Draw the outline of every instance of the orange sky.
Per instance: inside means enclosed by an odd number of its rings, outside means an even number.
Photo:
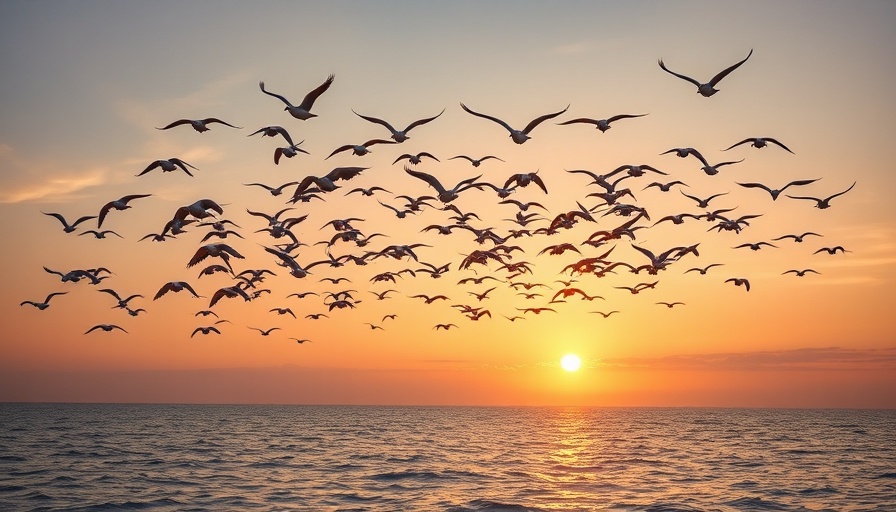
[[[0,343],[0,400],[79,401],[669,406],[894,407],[896,326],[890,313],[896,259],[892,124],[896,111],[887,87],[896,77],[896,38],[888,25],[896,10],[887,4],[794,3],[766,10],[698,2],[670,4],[536,3],[456,3],[438,7],[406,2],[301,6],[313,24],[297,32],[280,10],[296,10],[295,4],[201,9],[202,3],[153,8],[92,2],[60,6],[49,13],[24,1],[1,6],[4,75],[0,135],[0,215],[8,282],[0,293],[4,333]],[[413,167],[450,185],[475,176],[500,186],[511,174],[537,172],[549,189],[519,188],[512,198],[543,203],[545,218],[603,201],[586,195],[601,190],[571,168],[605,174],[624,164],[647,164],[669,173],[625,179],[634,196],[621,199],[650,211],[634,242],[625,238],[597,249],[579,244],[597,229],[612,229],[627,219],[611,215],[545,236],[507,240],[523,249],[510,262],[528,261],[533,271],[511,281],[547,284],[540,297],[525,299],[495,263],[459,270],[464,255],[493,244],[478,245],[469,231],[420,233],[428,225],[450,223],[450,213],[432,208],[400,220],[376,201],[400,206],[394,195],[431,195],[427,184],[404,173],[398,155],[421,151],[438,156]],[[189,335],[212,321],[194,315],[217,289],[235,283],[225,275],[196,277],[208,261],[186,268],[207,228],[195,228],[161,244],[139,238],[161,230],[177,208],[207,197],[219,202],[244,239],[225,240],[247,258],[232,261],[236,271],[266,268],[278,273],[259,285],[272,291],[251,302],[224,299],[212,308],[224,320],[220,335]],[[272,214],[293,205],[288,215],[309,215],[291,231],[305,244],[295,258],[304,265],[326,257],[320,242],[334,236],[329,220],[352,217],[363,234],[383,233],[365,248],[337,241],[334,256],[417,242],[419,260],[452,268],[440,279],[406,276],[395,283],[370,282],[372,275],[424,265],[383,256],[365,266],[315,267],[307,278],[293,279],[263,248],[280,242],[258,232],[267,225],[246,209]],[[698,243],[700,256],[686,255],[655,276],[629,273],[575,276],[577,287],[604,299],[549,304],[569,263],[614,249],[608,259],[640,265],[649,261],[632,244],[657,252]],[[679,189],[699,198],[727,191],[710,205],[755,217],[740,233],[718,232],[706,220],[653,224],[667,215],[706,212],[675,189],[666,193],[646,185],[675,178],[687,184]],[[342,166],[369,168],[320,201],[287,205],[295,185],[278,197],[245,183],[284,184]],[[486,190],[468,190],[451,204],[480,216],[469,225],[507,234],[517,210]],[[78,235],[96,224],[90,220],[68,235],[46,212],[59,212],[71,221],[127,194],[152,194],[108,215],[103,225],[124,238]],[[359,118],[351,110],[402,126],[445,110],[436,121],[414,128],[404,144],[374,146],[370,155],[330,154],[337,147],[390,136],[387,129]],[[258,80],[296,103],[331,73],[337,78],[311,109],[320,117],[300,122],[283,111],[283,104],[258,90]],[[784,194],[825,197],[857,185],[822,211],[811,203],[736,185],[754,181],[776,187],[807,178],[819,180]],[[514,144],[503,127],[460,110],[459,102],[520,128],[538,115],[570,109],[533,129],[526,144]],[[691,84],[663,72],[655,63],[704,81],[752,51],[750,59],[718,84],[719,94],[704,99]],[[267,125],[282,125],[308,153],[274,164],[272,154],[282,140],[247,134]],[[61,282],[43,266],[59,271],[106,266],[115,273],[100,285]],[[286,298],[293,292],[350,290],[356,308],[330,311],[320,297]],[[695,159],[659,154],[673,147],[695,147],[712,163],[744,159],[708,177]],[[181,172],[138,174],[152,161],[173,156],[197,167],[192,178]],[[216,125],[201,135],[187,126],[156,130],[179,118],[218,117],[243,128]],[[578,117],[603,118],[622,113],[648,115],[616,121],[605,134],[587,125],[556,125]],[[735,246],[808,231],[824,235],[753,251]],[[131,302],[148,313],[131,318],[103,288],[145,296]],[[204,299],[171,293],[152,301],[160,286],[175,280],[188,281]],[[744,146],[720,151],[748,137],[775,137],[794,151]],[[472,322],[452,304],[483,305],[493,316]],[[574,375],[560,370],[559,358],[572,351],[586,362]],[[568,241],[583,254],[538,255],[543,248]],[[375,184],[390,190],[370,198],[345,192]],[[20,302],[43,300],[50,292],[65,292],[42,311]],[[499,156],[477,168],[450,156]],[[129,332],[84,332],[98,323],[118,324]],[[410,295],[442,293],[451,299],[427,305]],[[705,42],[705,27],[729,26],[732,18],[739,24]],[[503,281],[458,285],[459,279],[488,274]],[[656,287],[634,295],[619,287],[656,282]],[[783,272],[808,267],[820,273],[797,277]],[[721,262],[704,276],[685,270]],[[320,279],[339,275],[351,280],[334,286]],[[812,254],[840,244],[849,253]],[[552,307],[556,312],[521,313],[525,307]],[[749,278],[750,292],[725,280]],[[269,312],[288,305],[298,319]],[[472,294],[497,286],[481,304]],[[459,328],[435,331],[437,323],[455,323]],[[265,338],[252,329],[281,328]],[[657,301],[685,302],[670,310]],[[380,302],[373,293],[397,290]],[[322,311],[329,319],[304,318]],[[596,311],[620,311],[603,319]],[[299,346],[290,337],[312,339]]]

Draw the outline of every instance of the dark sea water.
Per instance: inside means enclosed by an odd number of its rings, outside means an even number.
[[[896,411],[858,410],[541,408],[44,404],[0,404],[0,511],[41,510],[127,510],[490,511],[891,511],[896,511]]]

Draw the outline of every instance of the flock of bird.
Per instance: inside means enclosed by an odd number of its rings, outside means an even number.
[[[159,242],[180,238],[193,230],[203,233],[199,246],[184,254],[185,267],[199,269],[195,282],[175,280],[161,284],[155,293],[122,293],[114,288],[114,273],[107,267],[66,270],[43,268],[67,286],[91,286],[109,297],[111,307],[134,317],[147,313],[151,303],[184,291],[196,300],[196,327],[187,336],[222,334],[233,321],[220,318],[214,307],[225,299],[252,303],[276,293],[267,285],[275,278],[292,292],[275,298],[281,303],[266,312],[292,323],[261,327],[248,325],[242,328],[266,337],[280,330],[299,344],[312,341],[301,334],[302,319],[313,322],[364,308],[364,302],[402,297],[434,309],[433,331],[461,328],[464,322],[503,318],[511,322],[546,313],[563,314],[565,303],[572,300],[613,302],[610,294],[655,295],[665,273],[672,269],[704,279],[715,274],[719,282],[751,290],[750,276],[721,274],[725,262],[705,260],[697,241],[649,249],[641,238],[658,225],[706,222],[708,232],[741,234],[766,214],[737,212],[737,205],[714,209],[709,204],[732,193],[728,189],[703,197],[685,192],[688,178],[671,179],[670,173],[648,164],[622,165],[606,172],[582,169],[515,172],[498,180],[484,179],[483,166],[494,176],[505,160],[495,155],[476,157],[460,154],[447,159],[466,162],[477,174],[460,179],[418,170],[414,166],[437,166],[441,160],[428,151],[395,151],[394,165],[401,163],[403,171],[392,181],[405,189],[393,192],[377,185],[349,187],[375,171],[364,166],[337,166],[323,174],[312,174],[275,186],[253,181],[242,185],[261,188],[279,203],[268,212],[244,210],[260,223],[251,243],[248,232],[227,218],[236,205],[205,197],[175,210],[160,231],[138,239]],[[621,120],[631,123],[649,114],[621,114],[599,119],[583,117],[562,121],[568,107],[536,117],[521,129],[460,103],[463,112],[503,127],[517,146],[529,142],[535,129],[550,124],[561,126],[587,124],[604,133]],[[104,203],[95,215],[84,215],[73,221],[58,212],[42,212],[58,220],[66,236],[126,237],[102,225],[154,196],[138,192]],[[373,146],[409,145],[411,130],[436,129],[440,113],[419,119],[398,130],[388,121],[352,111],[361,119],[389,131],[364,143],[342,145],[321,159],[365,157]],[[792,201],[810,201],[823,210],[856,185],[822,198],[794,192],[816,186],[819,176],[773,186],[744,180],[731,184],[748,191],[765,191],[774,203],[783,196]],[[393,234],[370,231],[363,217],[375,210],[392,212],[397,220],[427,217],[426,226],[420,230],[423,241],[390,243]],[[262,93],[281,101],[292,122],[308,122],[318,115],[314,104],[335,83],[333,74],[296,104],[258,83]],[[283,125],[270,125],[249,133],[282,141],[273,152],[275,166],[300,155],[313,160]],[[745,158],[713,164],[693,146],[657,149],[657,155],[673,155],[694,163],[694,169],[715,177],[722,167],[742,163]],[[536,198],[549,194],[552,179],[560,174],[580,180],[582,194],[560,191],[569,207],[552,213]],[[648,205],[637,201],[634,193],[652,189],[668,201],[692,205],[689,211],[652,219]],[[748,61],[753,52],[704,83],[671,70],[659,59],[660,70],[696,85],[698,93],[708,98],[716,94],[719,82]],[[823,234],[807,231],[733,245],[732,250],[765,250]],[[458,206],[463,195],[505,207],[509,218],[488,220]],[[218,118],[177,120],[157,129],[167,131],[187,126],[200,133],[217,128],[243,129]],[[151,161],[136,177],[157,171],[193,175],[197,168],[178,157]],[[795,154],[783,143],[771,137],[747,137],[721,151],[732,151],[747,146]],[[454,261],[427,262],[442,238],[453,247],[476,247]],[[448,278],[458,274],[452,295],[420,292],[427,279]],[[347,217],[322,220],[315,203],[345,201]],[[378,318],[361,317],[357,324],[384,331],[401,320],[401,311]],[[247,249],[261,246],[269,259],[265,268],[241,268]],[[563,268],[555,279],[534,280],[536,267],[548,260],[562,261]],[[372,269],[367,283],[350,282],[338,272],[344,266],[364,266]],[[26,300],[21,303],[44,311],[71,290],[50,292],[42,301]],[[227,283],[204,296],[197,291],[199,278],[216,275]],[[112,319],[84,331],[128,331]],[[820,273],[812,268],[782,269],[781,274],[799,277]],[[684,301],[647,299],[664,308],[682,308]],[[832,255],[849,251],[840,246],[818,248],[813,254]],[[600,280],[610,275],[626,280],[625,286],[603,286]],[[490,305],[501,290],[509,291],[515,299]],[[590,311],[604,319],[622,312],[617,308]],[[324,249],[322,258],[307,257],[316,245]],[[308,282],[326,283],[328,290],[316,291]],[[575,241],[549,242],[554,234]],[[626,250],[637,259],[616,257]]]

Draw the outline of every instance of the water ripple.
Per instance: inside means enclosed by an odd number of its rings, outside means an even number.
[[[123,405],[0,404],[0,510],[150,510],[163,512],[188,510],[427,511],[693,512],[698,511],[896,511],[896,411],[700,409],[503,408]]]

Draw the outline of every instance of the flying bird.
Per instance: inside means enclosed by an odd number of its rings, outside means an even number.
[[[159,167],[164,172],[172,172],[180,169],[184,171],[188,176],[193,177],[193,174],[186,168],[189,167],[198,170],[196,167],[178,158],[170,158],[166,160],[165,159],[157,160],[148,165],[143,171],[136,175],[139,177]]]
[[[800,270],[795,269],[787,270],[781,274],[784,275],[791,273],[795,274],[798,277],[804,277],[807,273],[811,273],[820,274],[820,272],[810,268],[806,269]]]
[[[236,126],[216,118],[206,118],[204,119],[198,119],[194,120],[190,119],[181,119],[173,122],[162,128],[155,128],[159,130],[167,130],[174,127],[187,124],[191,125],[194,130],[200,133],[207,131],[209,131],[208,124],[218,123],[237,129],[241,129],[241,127]]]
[[[332,73],[321,85],[307,94],[300,105],[296,106],[289,102],[284,96],[267,91],[263,81],[259,81],[259,87],[263,93],[279,99],[287,106],[283,109],[295,118],[301,120],[307,120],[317,115],[309,112],[317,98],[327,90],[333,82],[334,78]]]
[[[396,130],[390,123],[378,118],[362,115],[352,110],[358,116],[370,122],[382,125],[392,133],[391,138],[397,143],[403,142],[410,138],[407,134],[410,130],[416,127],[430,122],[434,120],[444,113],[444,109],[437,115],[432,117],[420,119],[411,123],[404,130]]]
[[[106,332],[109,332],[115,329],[120,330],[128,334],[128,331],[117,325],[113,324],[99,324],[94,326],[87,330],[84,334],[87,334],[95,330],[100,329]]]
[[[602,132],[605,132],[611,128],[610,124],[621,119],[634,118],[646,116],[647,114],[634,115],[630,114],[620,114],[604,119],[580,118],[574,119],[560,123],[556,123],[559,125],[567,125],[579,123],[592,124]]]
[[[274,154],[274,161],[275,165],[279,165],[279,162],[282,157],[291,158],[295,156],[299,153],[311,154],[298,146],[304,142],[304,140],[299,143],[284,147],[279,147],[275,149]]]
[[[111,234],[119,237],[120,238],[125,238],[116,232],[112,230],[104,230],[100,231],[94,230],[86,230],[78,235],[81,236],[86,234],[90,234],[94,235],[96,239],[105,239],[107,234]]]
[[[489,159],[495,159],[503,162],[505,161],[495,156],[490,155],[484,156],[478,159],[475,159],[466,155],[460,155],[449,158],[449,160],[454,159],[466,159],[471,163],[473,167],[480,167],[481,163]]]
[[[744,287],[748,292],[750,289],[750,283],[747,279],[743,278],[730,278],[724,281],[727,283],[728,282],[732,282],[737,286],[744,286]]]
[[[101,209],[98,216],[97,228],[100,228],[106,216],[111,209],[122,211],[131,208],[131,207],[128,203],[133,200],[141,198],[150,197],[152,194],[134,194],[124,196],[119,199],[106,203]]]
[[[735,182],[739,185],[746,188],[759,188],[764,190],[770,194],[773,200],[776,200],[781,193],[789,187],[794,186],[804,186],[818,181],[820,179],[807,179],[805,180],[801,180],[791,181],[779,189],[773,189],[761,183],[745,183]]]
[[[70,225],[66,220],[60,213],[54,213],[40,212],[46,215],[54,217],[62,223],[64,232],[69,233],[74,232],[79,224],[92,219],[97,218],[97,216],[83,216],[79,218]]]
[[[393,161],[393,165],[398,162],[406,158],[411,164],[416,165],[421,163],[423,156],[434,160],[438,162],[439,160],[438,158],[427,152],[420,152],[415,154],[410,154],[406,153],[399,156]]]
[[[294,143],[290,135],[282,126],[273,125],[263,127],[248,135],[247,137],[250,137],[259,133],[261,133],[263,137],[276,137],[277,135],[281,135],[291,147]]]
[[[258,331],[262,336],[269,336],[272,332],[278,330],[282,330],[278,327],[273,327],[269,329],[265,330],[259,328],[253,327],[248,327],[249,329]]]
[[[153,300],[157,300],[169,291],[177,293],[183,290],[186,290],[190,292],[194,298],[201,298],[187,282],[179,281],[172,281],[163,285],[158,291],[153,298]]]
[[[804,237],[809,236],[820,236],[818,237],[824,236],[814,232],[806,232],[800,235],[790,234],[786,234],[771,240],[775,241],[782,240],[788,238],[792,238],[795,243],[803,243]]]
[[[341,180],[348,180],[356,176],[368,168],[362,167],[337,167],[324,176],[320,177],[314,176],[308,176],[300,182],[293,196],[295,198],[306,192],[312,184],[316,185],[322,192],[330,192],[338,188],[335,182]]]
[[[333,151],[325,160],[343,151],[351,150],[354,155],[359,156],[365,155],[371,152],[368,148],[377,144],[394,144],[397,142],[383,139],[372,139],[360,145],[349,144],[341,146]]]
[[[752,48],[746,58],[739,62],[725,69],[717,74],[708,82],[702,84],[698,81],[685,75],[673,72],[666,67],[662,59],[657,60],[661,69],[677,77],[687,81],[695,85],[698,93],[705,97],[710,97],[719,91],[715,88],[718,83],[729,74],[747,61],[752,54]]]
[[[786,146],[773,138],[767,138],[754,137],[752,138],[747,138],[737,143],[736,143],[725,149],[722,151],[727,151],[733,148],[748,142],[750,142],[752,147],[759,148],[764,148],[770,143],[774,144],[780,147],[793,154],[793,152]]]
[[[460,193],[470,188],[474,188],[476,185],[475,181],[481,177],[481,175],[463,180],[458,183],[451,189],[447,189],[432,175],[411,169],[405,166],[404,170],[408,174],[414,177],[422,180],[426,182],[438,192],[438,199],[442,202],[447,204],[457,198]]]
[[[24,301],[20,303],[20,307],[27,304],[34,306],[40,310],[46,310],[50,305],[50,301],[54,296],[67,294],[69,292],[54,292],[47,295],[47,296],[43,302],[37,302],[29,300]]]
[[[529,134],[536,126],[545,121],[556,117],[566,112],[569,106],[558,112],[541,116],[534,119],[522,130],[518,130],[510,127],[507,123],[495,117],[475,112],[467,107],[462,102],[460,104],[463,110],[475,116],[490,120],[502,126],[510,132],[510,136],[516,144],[522,144],[530,138]]]
[[[842,253],[851,252],[843,248],[843,247],[839,245],[832,247],[823,247],[813,253],[813,254],[817,254],[822,252],[826,252],[826,253],[831,255],[835,255],[838,251]]]
[[[816,202],[815,207],[819,209],[826,209],[830,207],[830,202],[831,200],[848,192],[855,186],[857,182],[854,182],[849,188],[841,192],[832,195],[826,198],[822,199],[813,197],[793,196],[787,195],[787,197],[794,199],[798,199],[811,200]]]
[[[217,334],[222,334],[219,330],[213,326],[208,326],[206,327],[199,327],[195,328],[190,337],[194,337],[198,333],[205,335],[207,335],[213,332]]]

